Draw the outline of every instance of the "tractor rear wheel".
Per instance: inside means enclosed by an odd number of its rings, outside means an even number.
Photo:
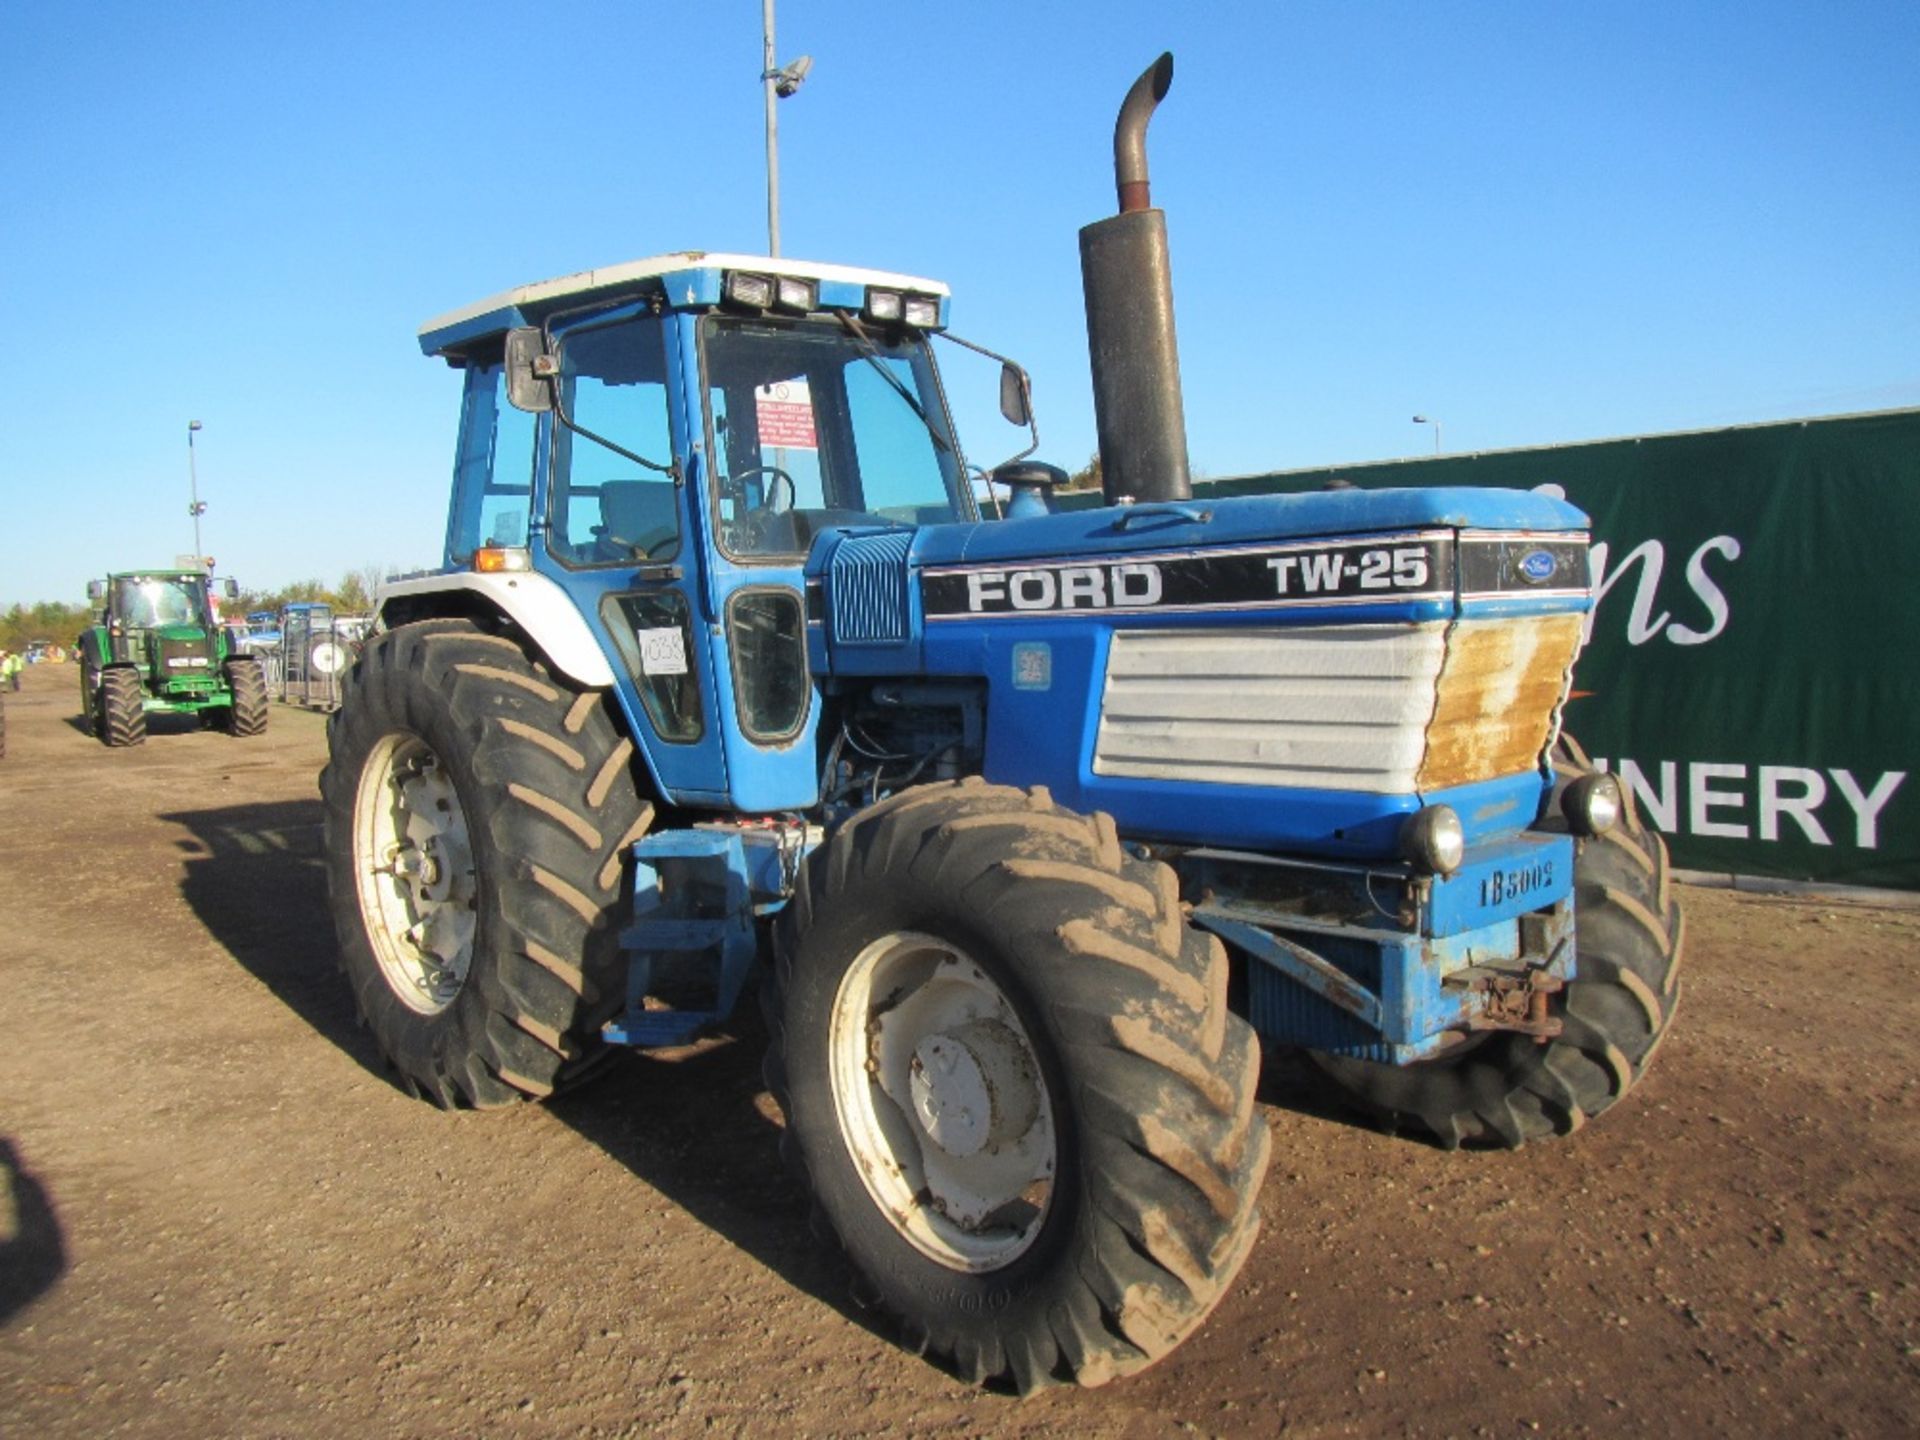
[[[330,760],[321,777],[330,903],[342,958],[362,1018],[407,1088],[442,1105],[496,1106],[551,1094],[604,1054],[601,1025],[625,1005],[625,971],[616,922],[630,900],[631,870],[624,859],[653,816],[634,784],[632,742],[621,733],[606,692],[580,690],[504,636],[489,634],[467,621],[437,620],[402,626],[373,638],[345,680],[342,706],[329,719]]]
[[[115,748],[142,744],[148,736],[142,686],[138,674],[130,668],[115,666],[103,670],[100,677],[99,724],[100,737],[107,746]]]
[[[838,1239],[860,1276],[859,1296],[895,1318],[907,1344],[971,1381],[1009,1384],[1023,1392],[1064,1380],[1093,1386],[1152,1364],[1200,1325],[1248,1256],[1259,1225],[1256,1200],[1271,1142],[1253,1103],[1259,1056],[1251,1029],[1227,1011],[1227,959],[1218,941],[1185,925],[1172,872],[1125,856],[1108,816],[1085,817],[1056,807],[1043,789],[1026,792],[972,781],[915,787],[854,817],[806,861],[781,925],[767,1079],[789,1122],[782,1146],[814,1197],[816,1222]]]
[[[269,711],[264,674],[259,660],[249,657],[236,657],[226,662],[223,672],[231,697],[226,726],[227,732],[238,739],[260,735],[267,730]]]
[[[1397,1067],[1317,1054],[1312,1058],[1363,1108],[1395,1124],[1427,1132],[1449,1149],[1463,1144],[1514,1149],[1528,1141],[1569,1134],[1622,1099],[1644,1074],[1667,1032],[1679,1003],[1684,924],[1673,895],[1666,851],[1658,832],[1643,824],[1628,795],[1619,822],[1602,836],[1575,841],[1576,978],[1552,1000],[1551,1013],[1563,1022],[1563,1033],[1544,1044],[1514,1033],[1488,1033],[1435,1060]],[[1557,778],[1553,815],[1562,789],[1594,769],[1571,738],[1564,738],[1554,760]]]

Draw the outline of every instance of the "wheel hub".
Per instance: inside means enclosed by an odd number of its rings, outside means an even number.
[[[478,896],[470,834],[458,796],[432,749],[416,736],[394,735],[381,742],[370,755],[356,796],[354,836],[362,915],[384,978],[395,995],[411,1009],[430,1016],[447,1008],[463,986],[471,964]]]
[[[1001,1021],[986,1018],[923,1039],[914,1051],[909,1077],[913,1113],[927,1137],[953,1158],[971,1157],[990,1145],[1001,1146],[1026,1134],[1040,1109],[1037,1082],[1023,1042]]]
[[[1006,993],[979,965],[945,940],[915,932],[894,932],[865,947],[842,978],[830,1022],[829,1056],[836,1109],[849,1156],[880,1211],[915,1248],[939,1263],[962,1272],[992,1271],[1023,1253],[1036,1239],[1051,1202],[1058,1142],[1036,1047]]]

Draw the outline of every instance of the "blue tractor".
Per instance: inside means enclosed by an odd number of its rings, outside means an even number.
[[[1105,504],[1059,507],[1060,471],[1020,458],[991,473],[1008,515],[984,518],[933,358],[950,316],[945,286],[907,275],[723,253],[679,252],[513,290],[429,322],[420,344],[460,372],[464,388],[444,569],[382,588],[378,629],[347,676],[322,780],[333,915],[358,1008],[406,1086],[441,1105],[488,1107],[551,1095],[619,1046],[676,1047],[723,1023],[754,976],[772,1033],[765,1074],[786,1120],[782,1146],[876,1304],[912,1347],[976,1382],[1096,1384],[1151,1364],[1201,1324],[1251,1250],[1270,1136],[1254,1105],[1261,1046],[1304,1049],[1365,1110],[1448,1144],[1508,1145],[1571,1132],[1622,1097],[1646,1068],[1678,1001],[1679,922],[1660,842],[1557,732],[1590,601],[1585,516],[1544,494],[1465,489],[1332,492],[1195,501],[1188,480],[1163,216],[1149,204],[1143,134],[1172,74],[1165,56],[1131,90],[1115,132],[1121,212],[1081,232]],[[1003,413],[1031,425],[1026,375],[1002,366]]]

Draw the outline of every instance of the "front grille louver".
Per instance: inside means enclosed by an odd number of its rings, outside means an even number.
[[[908,638],[907,556],[913,532],[901,531],[850,537],[834,550],[826,575],[834,640],[847,645],[899,644]]]

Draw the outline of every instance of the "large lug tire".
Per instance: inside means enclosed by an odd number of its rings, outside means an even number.
[[[91,736],[96,735],[100,732],[99,700],[96,676],[88,661],[83,657],[78,665],[80,693],[81,721],[84,732]]]
[[[147,739],[147,724],[142,686],[138,674],[130,668],[115,666],[101,672],[99,687],[99,735],[105,745],[116,748],[141,744]]]
[[[906,1344],[973,1382],[1009,1383],[1023,1393],[1059,1380],[1094,1385],[1148,1366],[1200,1326],[1248,1256],[1259,1225],[1256,1200],[1271,1142],[1253,1102],[1259,1062],[1254,1034],[1227,1010],[1227,959],[1218,941],[1185,925],[1171,871],[1126,857],[1108,816],[1082,817],[1054,806],[1043,789],[1026,792],[969,781],[915,787],[856,816],[806,862],[779,930],[767,1080],[789,1122],[782,1148],[814,1197],[816,1228],[838,1239],[859,1275],[859,1297],[895,1318]]]
[[[1551,1013],[1563,1022],[1563,1033],[1543,1045],[1521,1034],[1497,1033],[1463,1043],[1454,1054],[1399,1068],[1315,1053],[1314,1059],[1361,1107],[1397,1126],[1429,1133],[1449,1150],[1463,1144],[1516,1149],[1527,1141],[1571,1134],[1622,1099],[1646,1072],[1667,1032],[1680,1002],[1684,922],[1672,889],[1666,849],[1658,833],[1643,823],[1628,796],[1619,822],[1602,836],[1575,841],[1576,979],[1551,1000]],[[1572,740],[1565,737],[1554,758],[1557,778],[1552,815],[1557,817],[1559,792],[1594,768]]]
[[[258,660],[248,657],[239,657],[228,660],[222,669],[232,700],[225,727],[229,734],[237,738],[248,738],[265,733],[268,724],[269,706],[263,670]]]
[[[599,1028],[625,1004],[625,968],[618,942],[619,922],[631,902],[630,847],[647,829],[654,812],[635,787],[632,742],[622,734],[606,692],[579,690],[507,639],[463,621],[437,620],[399,627],[372,640],[345,680],[342,707],[329,718],[330,759],[321,776],[330,903],[341,955],[362,1018],[408,1089],[443,1106],[497,1106],[553,1093],[607,1054]]]

